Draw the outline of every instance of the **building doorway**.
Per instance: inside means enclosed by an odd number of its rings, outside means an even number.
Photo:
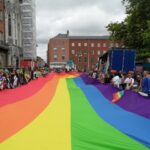
[[[6,67],[7,65],[7,53],[4,52],[0,50],[0,67]]]

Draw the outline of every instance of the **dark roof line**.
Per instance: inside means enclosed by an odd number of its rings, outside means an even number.
[[[53,38],[68,38],[68,35],[66,34],[58,34],[58,35]]]
[[[94,39],[100,40],[98,39],[103,40],[109,40],[110,38],[111,37],[107,35],[105,36],[68,36],[68,34],[59,34],[55,37],[53,38],[64,38],[73,39],[77,39],[90,40],[91,39],[96,40]]]

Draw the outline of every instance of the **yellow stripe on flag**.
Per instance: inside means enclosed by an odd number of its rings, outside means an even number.
[[[71,150],[71,135],[70,130],[71,132],[70,121],[70,101],[69,94],[67,89],[67,85],[65,79],[60,79],[55,95],[52,101],[46,109],[30,124],[15,135],[8,139],[4,142],[0,144],[0,150]]]

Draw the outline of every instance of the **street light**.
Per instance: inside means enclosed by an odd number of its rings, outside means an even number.
[[[88,44],[87,42],[88,46],[87,54],[88,56],[88,70],[90,70],[90,41],[88,39]]]
[[[77,58],[77,67],[78,65],[79,66],[80,60],[79,59],[83,56],[81,52],[79,52],[75,55]],[[78,68],[79,68],[79,67],[78,67]]]

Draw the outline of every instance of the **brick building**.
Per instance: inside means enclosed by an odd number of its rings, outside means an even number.
[[[50,39],[48,47],[48,62],[51,68],[52,64],[60,65],[58,64],[66,64],[68,60],[69,60],[73,61],[77,69],[84,70],[82,69],[90,70],[94,68],[95,68],[97,62],[100,55],[102,55],[108,51],[111,47],[120,47],[119,43],[114,43],[110,40],[109,36],[69,36],[69,32],[66,33],[68,34],[59,34],[55,37],[51,39]],[[64,52],[63,53],[63,48],[66,51]]]
[[[59,66],[63,67],[69,59],[69,37],[68,39],[69,33],[66,34],[59,34],[55,37],[49,40],[48,49],[48,64],[52,67],[59,67]]]

